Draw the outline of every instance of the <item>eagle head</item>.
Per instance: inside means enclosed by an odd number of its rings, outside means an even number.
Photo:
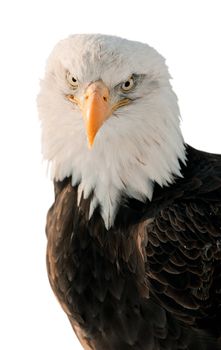
[[[179,111],[176,96],[172,90],[170,82],[170,77],[164,58],[154,49],[146,44],[128,40],[117,37],[97,34],[87,35],[72,35],[57,44],[47,62],[45,76],[42,82],[38,100],[39,114],[42,126],[42,150],[44,158],[50,163],[51,176],[54,180],[59,181],[71,176],[73,186],[78,186],[78,199],[91,197],[89,219],[93,214],[95,208],[99,205],[106,228],[109,229],[113,224],[120,203],[127,198],[134,198],[141,201],[151,200],[155,182],[164,187],[173,182],[176,176],[180,176],[180,161],[185,163],[185,147],[180,128]]]

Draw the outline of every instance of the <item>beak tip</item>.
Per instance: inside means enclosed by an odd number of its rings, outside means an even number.
[[[88,146],[89,150],[91,150],[93,145],[94,139],[89,138],[91,139],[89,139],[88,137]]]

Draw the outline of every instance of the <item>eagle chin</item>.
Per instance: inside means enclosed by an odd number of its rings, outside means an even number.
[[[221,243],[221,156],[198,151],[185,143],[180,128],[179,107],[170,83],[170,76],[163,57],[151,47],[145,44],[116,37],[95,34],[91,35],[74,35],[58,43],[48,60],[38,99],[39,114],[42,126],[42,150],[44,158],[48,161],[55,189],[55,200],[48,213],[46,230],[48,239],[47,262],[49,278],[52,288],[85,349],[108,350],[204,349],[209,350],[221,349]]]

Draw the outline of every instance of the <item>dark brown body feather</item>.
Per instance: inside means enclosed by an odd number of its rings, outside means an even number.
[[[152,202],[142,203],[132,199],[128,200],[119,209],[115,224],[109,231],[106,230],[98,208],[89,222],[88,215],[90,199],[84,200],[77,207],[77,187],[73,188],[70,179],[55,183],[55,201],[48,214],[47,223],[47,234],[48,238],[47,261],[50,282],[55,293],[85,349],[108,350],[118,350],[205,349],[210,350],[221,349],[221,344],[218,339],[221,335],[221,156],[213,155],[197,151],[187,145],[187,166],[182,168],[183,178],[178,178],[174,184],[163,189],[156,185]]]

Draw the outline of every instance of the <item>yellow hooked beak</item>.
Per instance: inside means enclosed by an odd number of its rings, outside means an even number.
[[[104,122],[107,120],[111,113],[111,108],[109,98],[109,91],[105,84],[101,81],[97,81],[91,84],[90,84],[85,93],[83,106],[82,107],[82,112],[85,122],[88,140],[89,146],[90,147],[93,145],[94,139],[98,131]]]
[[[130,100],[125,98],[119,101],[111,107],[110,100],[110,95],[109,90],[105,84],[100,79],[98,81],[91,83],[86,90],[84,96],[83,103],[77,98],[73,95],[67,95],[67,98],[72,102],[76,104],[80,107],[85,123],[86,130],[87,134],[89,148],[91,148],[93,144],[96,135],[98,131],[101,127],[103,123],[107,120],[113,111],[122,106],[127,104]]]

